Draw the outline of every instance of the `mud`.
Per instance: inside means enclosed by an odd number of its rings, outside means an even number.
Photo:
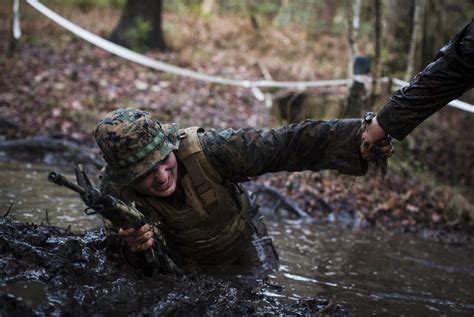
[[[182,275],[162,275],[151,278],[143,277],[124,263],[120,257],[111,251],[111,247],[107,243],[104,232],[100,229],[89,231],[81,235],[76,235],[66,230],[50,226],[41,226],[19,222],[9,217],[0,217],[0,316],[35,315],[74,315],[99,314],[119,316],[124,315],[193,315],[197,316],[210,315],[265,315],[272,314],[315,315],[321,313],[332,316],[347,316],[347,311],[343,307],[323,298],[302,298],[292,303],[282,303],[277,297],[264,295],[273,293],[281,287],[270,283],[266,277],[236,275],[224,277],[211,275],[196,271],[186,272]]]
[[[11,203],[15,203],[9,215],[24,222],[13,221],[10,217],[0,217],[0,316],[37,315],[220,315],[330,315],[334,316],[357,315],[399,314],[429,315],[433,313],[473,316],[474,273],[471,230],[431,230],[422,225],[409,227],[410,234],[399,235],[395,230],[371,230],[363,226],[359,213],[349,206],[342,212],[322,199],[317,201],[322,217],[304,215],[295,202],[276,192],[270,187],[250,188],[255,191],[270,233],[280,257],[280,269],[267,275],[257,272],[240,272],[232,268],[199,270],[194,268],[186,270],[183,275],[158,276],[152,279],[141,276],[112,251],[100,229],[101,220],[83,215],[84,206],[76,194],[46,181],[46,176],[51,169],[51,165],[12,160],[8,150],[4,158],[0,157],[0,179],[5,186],[0,189],[0,216],[5,214]],[[54,169],[66,174],[72,170],[71,161],[64,165],[56,164]],[[33,220],[37,225],[25,223]],[[38,162],[45,162],[44,155]],[[37,223],[54,224],[46,226]]]

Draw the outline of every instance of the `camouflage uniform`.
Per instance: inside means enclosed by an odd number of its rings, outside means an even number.
[[[346,174],[363,175],[367,169],[367,162],[361,158],[359,150],[361,119],[322,121],[309,120],[275,129],[221,129],[217,130],[187,129],[178,133],[176,125],[161,125],[145,112],[129,108],[113,111],[98,124],[96,138],[107,162],[100,189],[127,202],[134,201],[143,212],[150,217],[150,223],[156,228],[155,233],[163,235],[168,243],[181,255],[185,263],[210,264],[255,264],[260,256],[256,250],[255,240],[266,241],[266,231],[255,207],[250,204],[247,196],[237,184],[251,177],[271,172],[334,169]],[[129,185],[131,181],[151,168],[173,150],[178,159],[177,189],[173,195],[165,198],[147,197],[133,190]],[[198,187],[193,166],[203,166],[206,175],[221,197],[228,197],[229,203],[223,202],[217,204],[197,202],[191,197]],[[187,157],[195,152],[202,153],[197,165],[186,164]],[[198,150],[188,150],[186,143],[195,133]],[[106,223],[109,234],[113,236],[117,229],[110,223]],[[272,246],[267,246],[267,255],[272,252]],[[189,185],[189,174],[193,184]]]
[[[381,127],[391,136],[401,140],[428,117],[451,101],[459,97],[468,90],[474,87],[474,20],[467,24],[447,45],[442,48],[432,63],[410,81],[409,85],[402,88],[395,93],[377,115],[377,119]]]

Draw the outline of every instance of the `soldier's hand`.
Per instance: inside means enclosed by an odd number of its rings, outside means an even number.
[[[361,136],[361,142],[360,151],[363,158],[370,161],[374,161],[377,159],[386,159],[391,156],[394,152],[393,144],[391,139],[380,126],[377,121],[375,116],[370,123],[365,126]]]
[[[120,228],[118,234],[121,238],[125,240],[129,248],[132,252],[137,253],[145,251],[151,248],[153,243],[153,232],[149,224],[146,224],[141,227],[137,229],[131,228],[126,229]]]
[[[394,152],[394,150],[391,137],[388,136],[383,139],[375,142],[370,148],[370,153],[368,158],[365,159],[372,161],[389,158]]]

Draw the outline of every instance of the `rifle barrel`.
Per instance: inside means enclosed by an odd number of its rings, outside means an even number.
[[[90,207],[92,206],[95,211],[115,224],[121,227],[127,228],[130,227],[137,228],[142,226],[145,222],[145,218],[139,210],[109,195],[103,195],[96,189],[91,187],[90,191],[75,183],[70,181],[63,175],[57,172],[50,172],[48,175],[48,180],[58,185],[64,186],[80,194],[83,201]],[[171,270],[168,260],[174,263],[174,259],[168,258],[164,251],[164,246],[161,241],[157,240],[158,246],[159,254],[155,254],[153,249],[147,250],[146,255],[147,264],[148,263],[154,266],[158,266],[163,273],[169,273]],[[76,177],[80,183],[78,174],[76,171]],[[88,208],[85,213],[89,215],[93,213],[87,213]],[[83,177],[87,177],[85,173]],[[101,207],[98,209],[95,207]]]
[[[82,195],[86,194],[86,190],[82,187],[68,180],[66,177],[59,173],[55,172],[50,172],[48,176],[48,180],[58,185],[64,186]]]

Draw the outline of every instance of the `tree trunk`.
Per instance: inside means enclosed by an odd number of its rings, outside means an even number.
[[[417,70],[420,63],[421,49],[420,49],[423,39],[423,25],[425,13],[426,4],[426,0],[415,0],[415,9],[413,23],[413,28],[410,46],[410,51],[409,51],[407,68],[405,78],[406,81],[410,80],[414,74],[416,68]]]
[[[248,0],[245,2],[247,9],[248,13],[250,17],[250,21],[253,28],[255,30],[258,32],[260,29],[260,24],[256,13],[256,9],[257,3],[253,0]]]
[[[120,21],[111,35],[110,40],[120,45],[137,50],[146,50],[157,49],[163,51],[168,49],[165,43],[161,26],[162,16],[162,0],[143,0],[137,1],[131,0],[127,0]]]
[[[217,4],[215,0],[203,0],[201,4],[201,14],[204,15],[208,15],[216,13],[217,9]]]
[[[374,59],[372,71],[372,79],[371,96],[370,100],[372,109],[374,107],[379,88],[379,81],[381,70],[381,57],[380,59],[381,51],[381,36],[382,32],[381,27],[382,29],[381,20],[381,0],[374,0],[374,27],[375,39],[374,37],[375,46]]]
[[[343,117],[348,118],[353,118],[362,116],[363,108],[367,110],[366,105],[367,99],[367,91],[365,87],[364,83],[354,80],[352,85],[349,90],[349,95],[346,101]]]
[[[359,36],[360,22],[360,10],[361,0],[354,0],[352,1],[347,1],[346,4],[347,11],[348,39],[349,44],[348,69],[348,78],[353,78],[354,59],[359,53],[357,42]]]
[[[362,106],[362,101],[366,94],[365,85],[361,82],[354,80],[354,64],[355,58],[359,53],[357,42],[359,36],[360,24],[360,14],[361,0],[350,0],[345,2],[347,13],[348,37],[348,67],[347,72],[349,78],[353,79],[345,105],[343,116],[346,117],[360,117]]]
[[[446,33],[446,28],[443,28],[446,24],[446,4],[445,0],[429,0],[426,9],[423,33],[423,38],[421,50],[421,65],[426,65],[430,63],[436,55],[438,51],[449,38]],[[439,28],[440,24],[443,27]]]
[[[387,51],[390,53],[384,61],[389,73],[398,72],[401,70],[406,70],[407,64],[406,57],[410,47],[410,40],[412,29],[412,20],[414,9],[414,3],[410,0],[391,0],[389,1],[384,1],[383,12],[383,26],[384,28],[383,37],[387,47]]]
[[[13,2],[13,6],[11,22],[11,26],[10,39],[9,41],[7,55],[11,58],[16,50],[17,44],[17,43],[20,37],[21,37],[20,18],[20,1],[18,0],[14,0]]]
[[[289,0],[281,0],[280,5],[280,7],[276,16],[273,21],[273,24],[279,26],[286,26],[291,20],[291,15],[289,3]]]

